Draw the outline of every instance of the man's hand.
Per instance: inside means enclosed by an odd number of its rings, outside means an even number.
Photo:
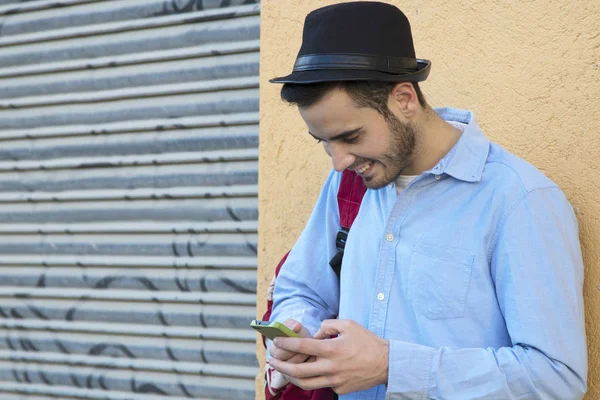
[[[270,354],[272,358],[290,363],[301,363],[307,360],[309,356],[305,354],[299,354],[295,352],[288,351],[278,348],[274,341],[270,348]],[[302,325],[302,324],[292,319],[287,319],[283,324],[304,338],[310,338],[311,336],[309,332]]]
[[[271,360],[270,365],[289,379],[295,385],[308,390],[317,388],[330,387],[338,394],[343,394],[367,389],[377,385],[386,383],[388,374],[389,344],[387,340],[380,338],[355,322],[350,320],[325,320],[318,332],[314,335],[314,339],[276,338],[274,343],[279,351],[314,356],[314,362],[299,364],[285,361],[280,358]],[[338,335],[338,337],[330,340],[322,340],[332,335]]]

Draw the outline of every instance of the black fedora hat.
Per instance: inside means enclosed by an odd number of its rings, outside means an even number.
[[[270,79],[271,83],[283,83],[306,84],[331,81],[345,81],[368,80],[398,82],[403,81],[418,82],[427,79],[431,65],[430,61],[416,58],[409,21],[402,11],[392,5],[380,2],[359,1],[337,4],[320,8],[309,13],[305,19],[302,44],[291,75]]]

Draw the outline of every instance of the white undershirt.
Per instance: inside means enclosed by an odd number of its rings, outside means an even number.
[[[419,175],[399,175],[395,181],[396,189],[397,194],[399,195],[408,185],[412,180],[418,176]]]
[[[398,195],[405,189],[412,180],[419,175],[399,175],[395,181],[396,191]],[[461,135],[466,128],[467,124],[462,123],[454,121],[445,121],[461,132]]]

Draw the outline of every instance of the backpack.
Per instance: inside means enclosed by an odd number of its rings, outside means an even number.
[[[336,238],[336,244],[337,252],[329,263],[339,279],[341,271],[342,260],[346,241],[349,230],[358,213],[366,188],[362,179],[354,171],[344,170],[342,176],[337,196],[338,205],[341,226]],[[304,390],[290,383],[282,389],[277,390],[271,389],[271,375],[273,371],[267,368],[265,379],[265,400],[332,400],[337,399],[337,395],[332,389],[327,388],[312,390]],[[289,251],[280,261],[277,266],[267,294],[267,310],[261,320],[269,320],[272,312],[273,301],[272,296],[277,277],[283,264],[286,261]],[[263,336],[263,343],[266,348],[266,342]]]

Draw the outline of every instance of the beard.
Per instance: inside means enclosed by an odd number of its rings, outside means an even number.
[[[371,161],[373,165],[380,164],[383,168],[383,175],[379,176],[372,176],[363,178],[366,187],[370,189],[380,189],[395,181],[404,169],[412,162],[416,150],[418,132],[415,126],[411,124],[406,124],[402,122],[390,112],[384,116],[390,132],[389,151],[382,156],[379,160],[370,160],[364,159],[356,162],[357,165]]]

